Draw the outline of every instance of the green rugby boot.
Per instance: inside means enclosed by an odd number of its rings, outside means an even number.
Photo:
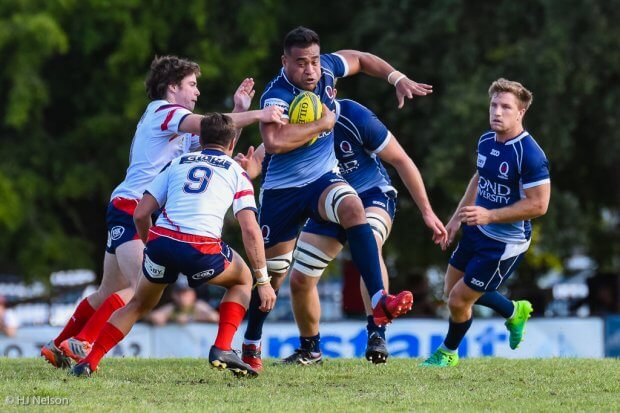
[[[522,300],[518,301],[513,301],[515,308],[515,312],[512,318],[506,320],[505,325],[509,332],[509,344],[511,349],[516,349],[522,341],[525,329],[525,324],[530,317],[533,310],[532,304],[526,300]]]
[[[451,353],[439,348],[428,358],[419,365],[422,367],[446,367],[455,366],[458,364],[459,358],[457,353]]]

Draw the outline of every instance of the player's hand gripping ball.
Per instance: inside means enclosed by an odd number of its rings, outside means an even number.
[[[322,104],[319,96],[310,91],[304,91],[295,97],[291,103],[289,109],[289,121],[293,124],[303,124],[315,121],[322,117]],[[316,142],[318,135],[312,138],[305,146],[309,146]]]

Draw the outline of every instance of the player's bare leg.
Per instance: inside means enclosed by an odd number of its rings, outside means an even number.
[[[342,250],[342,245],[335,238],[310,233],[302,232],[299,238],[296,254],[301,252],[300,245],[315,249],[307,252],[316,256],[312,257],[304,254],[296,255],[296,263],[291,272],[291,277],[290,281],[293,310],[300,334],[300,347],[292,354],[281,361],[286,364],[315,364],[323,362],[320,347],[320,341],[319,326],[321,311],[319,296],[317,286],[323,270],[316,269],[307,274],[302,272],[303,265],[297,264],[306,264],[312,266],[311,261],[307,264],[304,260],[319,257],[323,257],[326,265]]]
[[[464,279],[459,279],[450,292],[448,303],[450,311],[450,316],[448,333],[442,345],[426,360],[422,364],[422,366],[454,366],[458,364],[458,358],[457,349],[472,323],[472,308],[474,304],[483,294],[483,292],[473,290],[465,284]]]

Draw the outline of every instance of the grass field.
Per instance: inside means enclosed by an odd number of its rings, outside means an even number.
[[[0,412],[29,410],[90,412],[95,411],[196,411],[273,412],[286,411],[309,412],[400,411],[473,411],[530,412],[552,411],[573,412],[577,411],[620,412],[620,359],[585,360],[581,359],[557,359],[511,360],[495,358],[466,359],[456,368],[418,368],[416,359],[390,359],[387,365],[373,365],[361,359],[330,359],[321,366],[273,366],[266,360],[266,370],[256,379],[237,379],[229,372],[221,372],[210,368],[205,359],[111,359],[102,361],[98,372],[90,379],[76,378],[67,375],[66,371],[56,370],[40,359],[0,359]],[[33,406],[37,401],[46,399],[57,403],[65,397],[65,406]]]

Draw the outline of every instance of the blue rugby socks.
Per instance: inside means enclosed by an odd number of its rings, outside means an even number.
[[[508,299],[497,291],[489,291],[491,292],[486,292],[474,303],[477,305],[481,305],[490,308],[494,310],[506,319],[510,318],[514,313],[515,307],[513,301]]]
[[[252,289],[250,304],[247,312],[248,316],[248,320],[246,330],[244,337],[247,340],[256,341],[260,341],[262,336],[262,330],[264,323],[270,312],[264,312],[259,309],[260,303],[260,297],[256,288]],[[277,297],[279,289],[274,291]]]
[[[384,290],[377,245],[370,225],[367,223],[350,227],[345,230],[353,262],[360,273],[366,287],[371,297],[380,291]]]
[[[459,345],[470,327],[472,323],[473,317],[468,320],[461,323],[457,323],[452,320],[452,318],[449,319],[449,327],[447,335],[444,341],[443,345],[448,351],[453,352],[457,350]]]
[[[309,352],[318,353],[320,352],[320,333],[316,335],[309,337],[300,337],[300,347],[301,349]]]
[[[366,326],[368,338],[369,337],[374,333],[377,333],[378,335],[384,339],[385,339],[385,335],[386,327],[384,326],[379,326],[374,323],[374,319],[373,315],[369,315],[368,317],[367,315],[367,328]]]

